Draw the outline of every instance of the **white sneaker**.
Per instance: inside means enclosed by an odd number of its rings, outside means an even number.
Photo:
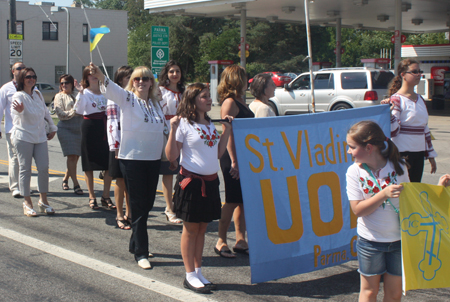
[[[146,258],[144,258],[140,260],[139,259],[138,264],[139,266],[144,269],[151,269],[152,267],[148,259]]]
[[[13,197],[18,198],[16,197],[21,197],[20,191],[18,190],[13,190],[12,195]]]

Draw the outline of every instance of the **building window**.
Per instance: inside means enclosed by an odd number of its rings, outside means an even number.
[[[16,34],[19,34],[23,36],[24,38],[24,21],[16,21]],[[9,20],[7,20],[7,39],[9,39],[10,30],[9,25]]]
[[[83,42],[88,42],[88,24],[83,24],[82,30],[83,38]]]
[[[67,66],[55,66],[55,84],[58,84],[59,87],[59,82],[60,78],[64,73],[65,75],[66,67]]]
[[[42,29],[43,36],[43,40],[58,40],[58,23],[56,22],[50,23],[52,22],[43,22],[42,27],[43,25],[43,31]]]

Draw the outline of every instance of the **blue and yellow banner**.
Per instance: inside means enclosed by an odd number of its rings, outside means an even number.
[[[247,119],[236,119],[233,123],[234,136],[239,166],[249,244],[252,283],[257,283],[321,269],[356,259],[356,217],[350,208],[346,192],[346,170],[352,163],[351,155],[347,154],[346,133],[353,124],[362,120],[373,120],[381,126],[386,135],[390,136],[390,114],[388,104],[366,108],[302,115],[279,117]]]
[[[99,42],[103,35],[110,32],[110,30],[107,26],[103,25],[99,28],[91,28],[90,31],[90,52],[92,52],[95,48]]]
[[[450,287],[450,237],[449,233],[450,199],[450,189],[439,186],[417,183],[406,183],[400,197],[401,238],[402,242],[403,277],[403,291],[418,289],[437,288]]]

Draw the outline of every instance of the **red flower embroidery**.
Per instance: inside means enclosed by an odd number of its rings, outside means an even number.
[[[214,144],[212,141],[209,141],[208,144],[211,148]]]
[[[203,129],[202,132],[203,134],[207,134],[206,133]]]
[[[367,180],[367,184],[370,186],[373,186],[374,185],[372,181],[371,180]]]
[[[210,136],[208,135],[206,135],[206,139],[209,140],[210,140]]]
[[[198,133],[201,139],[204,140],[204,144],[208,146],[208,147],[212,147],[217,144],[217,141],[220,137],[217,133],[216,129],[214,127],[213,134],[211,134],[210,129],[207,125],[208,131],[208,133],[204,130],[198,127],[194,127],[194,128]]]
[[[378,193],[380,191],[378,187],[374,187],[373,190],[374,193]]]
[[[386,188],[388,186],[386,184],[382,186],[382,189]]]
[[[364,182],[364,180],[361,176],[360,179],[360,181]]]
[[[365,190],[364,188],[364,193],[367,194],[368,194],[369,190],[366,188]]]
[[[387,177],[385,180],[386,184],[390,184],[391,180],[390,177]]]
[[[395,176],[396,174],[396,172],[394,170],[392,173],[392,176]]]

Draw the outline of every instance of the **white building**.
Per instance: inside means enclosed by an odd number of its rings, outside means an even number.
[[[28,2],[16,1],[17,34],[23,34],[22,61],[28,67],[34,68],[38,77],[38,82],[46,82],[52,84],[58,83],[59,76],[66,72],[67,31],[67,14],[65,10],[51,14],[50,9],[54,3],[48,2],[42,2],[40,6]],[[90,25],[94,28],[105,25],[111,29],[110,33],[104,35],[97,47],[99,48],[109,75],[111,78],[118,67],[127,64],[127,12],[120,10],[87,9],[86,13],[89,19]],[[70,18],[70,33],[69,72],[76,80],[81,80],[82,70],[90,61],[88,25],[83,9],[76,7],[67,7]],[[0,86],[10,80],[10,42],[8,38],[9,28],[10,9],[8,0],[0,0]],[[92,53],[94,64],[101,66],[101,59],[96,48]]]

